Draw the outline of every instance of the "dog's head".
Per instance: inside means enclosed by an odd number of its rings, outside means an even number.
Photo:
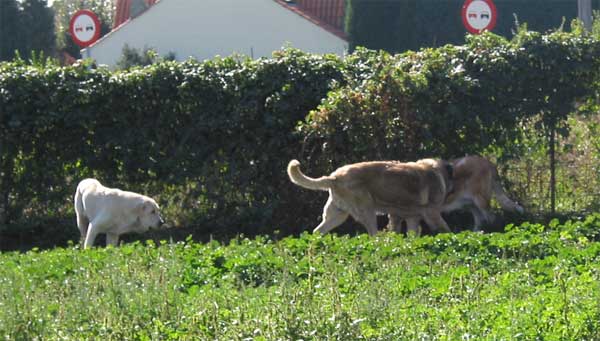
[[[454,168],[452,164],[444,160],[440,160],[440,172],[442,173],[442,177],[444,178],[446,190],[446,195],[454,190],[454,180],[453,178]]]
[[[143,230],[156,229],[160,227],[165,223],[160,214],[158,204],[154,200],[150,198],[145,198],[142,202],[138,204],[136,208],[138,220],[139,225]]]
[[[454,187],[454,166],[450,163],[446,161],[444,161],[445,174],[447,185],[447,193],[449,193],[453,191]]]
[[[436,159],[422,159],[417,162],[423,164],[438,170],[437,171],[440,177],[441,175],[441,180],[443,180],[443,184],[445,188],[445,195],[451,192],[454,188],[454,183],[453,179],[454,173],[454,166],[449,162],[444,160]]]

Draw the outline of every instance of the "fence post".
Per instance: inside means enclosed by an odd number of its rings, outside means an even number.
[[[8,177],[12,175],[12,167],[8,169],[8,154],[5,150],[7,144],[4,142],[7,140],[6,136],[6,132],[1,128],[4,128],[0,126],[0,131],[3,133],[0,136],[0,226],[4,225],[7,221],[8,209],[8,187],[6,183],[8,178]],[[0,123],[1,125],[4,119],[3,110],[0,110]]]
[[[11,180],[13,173],[14,165],[14,160],[11,159],[11,157],[15,157],[6,151],[2,141],[0,138],[0,147],[3,147],[0,151],[0,167],[2,168],[2,172],[0,172],[0,226],[8,223],[8,219],[10,208],[10,196]]]
[[[0,138],[0,227],[6,223],[6,217],[7,213],[6,202],[4,192],[4,174],[7,174],[8,170],[5,170],[3,173],[1,170],[4,165],[3,144],[3,140],[4,139]]]

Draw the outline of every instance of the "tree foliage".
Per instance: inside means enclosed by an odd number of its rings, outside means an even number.
[[[15,0],[0,1],[0,60],[9,60],[14,58],[14,51],[18,49],[19,44],[18,37],[19,19],[18,21],[19,13],[18,2]]]
[[[160,57],[156,51],[150,48],[146,48],[142,50],[130,47],[126,43],[122,50],[122,54],[116,65],[118,69],[129,69],[135,66],[145,66],[149,65],[163,61],[172,61],[176,59],[175,53],[171,52],[164,57]]]
[[[346,32],[348,32],[351,50],[360,46],[372,49],[383,49],[391,53],[395,53],[427,47],[438,47],[447,44],[464,44],[467,31],[462,22],[461,10],[465,0],[348,0],[347,7]],[[494,0],[497,11],[497,22],[492,32],[510,39],[515,29],[515,18],[520,22],[527,22],[531,30],[542,32],[561,27],[564,22],[569,22],[577,17],[577,1],[519,0]],[[596,10],[600,9],[600,0],[592,0],[592,8]]]
[[[53,55],[55,38],[54,33],[54,19],[52,10],[46,6],[46,0],[25,0],[21,1],[13,0],[2,0],[0,3],[0,60],[12,60],[17,54],[24,58],[29,58],[33,52],[38,54]]]

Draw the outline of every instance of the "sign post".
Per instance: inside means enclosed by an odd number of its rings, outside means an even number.
[[[479,34],[486,30],[491,31],[495,26],[497,18],[497,10],[492,0],[466,0],[463,5],[461,14],[463,23],[466,28],[470,33]]]
[[[70,21],[69,30],[73,41],[79,46],[83,48],[89,46],[98,40],[100,36],[100,22],[96,14],[89,10],[84,9],[76,12],[72,17]]]
[[[578,17],[584,24],[584,26],[589,32],[592,28],[592,20],[593,22],[592,13],[592,5],[591,0],[578,0]]]

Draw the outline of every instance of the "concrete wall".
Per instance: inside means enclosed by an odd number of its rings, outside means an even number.
[[[271,0],[162,0],[148,10],[118,29],[108,34],[86,51],[82,50],[82,56],[94,58],[98,64],[115,65],[122,53],[122,49],[125,44],[137,49],[152,48],[162,55],[174,52],[178,60],[184,60],[191,56],[201,60],[213,58],[217,55],[226,56],[237,53],[255,57],[270,56],[272,52],[288,44],[293,47],[312,53],[333,53],[341,55],[347,51],[347,42],[340,38]]]

